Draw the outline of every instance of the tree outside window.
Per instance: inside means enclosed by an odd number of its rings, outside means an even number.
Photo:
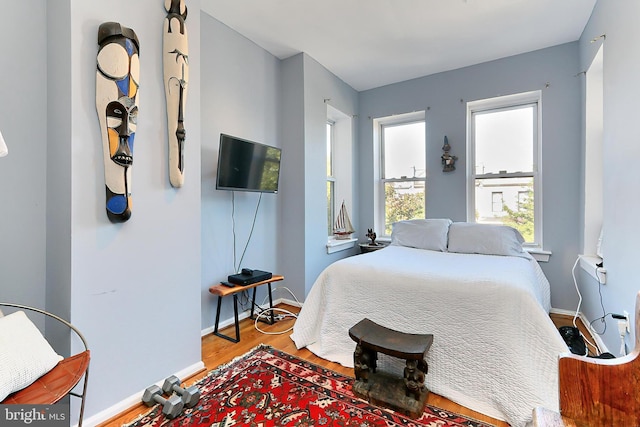
[[[378,120],[380,140],[380,176],[378,193],[381,203],[377,204],[379,208],[377,215],[378,233],[384,236],[390,236],[394,222],[425,217],[426,163],[425,122],[423,113],[421,116],[411,115],[403,117],[395,117]]]
[[[425,217],[425,191],[402,191],[405,189],[397,188],[391,183],[385,185],[385,215],[386,219],[385,228],[385,234],[390,236],[392,229],[392,224],[398,221]]]
[[[505,224],[513,227],[520,231],[526,241],[533,241],[534,237],[534,204],[533,189],[530,187],[528,191],[519,191],[517,197],[516,209],[511,208],[505,204],[503,208],[507,215],[504,221]]]
[[[471,189],[468,193],[468,212],[473,213],[472,217],[467,219],[482,223],[510,225],[519,230],[525,239],[525,245],[542,247],[541,221],[539,201],[539,141],[540,91],[527,93],[507,96],[472,102],[468,103],[469,137],[470,156],[468,174]]]

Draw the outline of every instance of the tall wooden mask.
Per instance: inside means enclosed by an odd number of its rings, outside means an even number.
[[[103,149],[106,195],[106,210],[109,220],[114,223],[127,221],[131,215],[131,173],[138,109],[138,94],[140,70],[139,57],[139,41],[134,31],[115,22],[107,22],[100,25],[98,32],[98,45],[96,81],[96,107],[100,125]]]
[[[184,180],[184,144],[186,137],[186,132],[184,126],[184,111],[187,95],[187,86],[189,77],[188,44],[187,29],[185,23],[187,16],[187,9],[184,0],[165,0],[165,8],[167,15],[164,22],[163,33],[163,58],[164,80],[167,109],[168,139],[169,149],[169,174],[171,185],[177,188],[182,187]]]

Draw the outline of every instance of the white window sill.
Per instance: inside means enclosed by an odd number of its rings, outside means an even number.
[[[592,255],[579,255],[580,261],[579,263],[581,268],[589,274],[596,280],[601,284],[606,284],[606,269],[603,267],[599,267],[596,265],[602,262],[602,258]]]
[[[539,262],[549,262],[550,257],[552,254],[552,252],[532,247],[529,248],[525,247],[524,249],[531,255],[532,255],[535,260]]]
[[[531,254],[536,261],[541,262],[549,262],[550,257],[553,253],[551,251],[547,251],[536,247],[525,247],[524,249],[530,254]],[[391,238],[389,237],[377,238],[378,241],[382,242],[391,243]]]
[[[358,239],[354,238],[345,239],[344,240],[338,239],[331,239],[328,241],[326,246],[328,254],[334,253],[340,251],[347,250],[353,248]]]

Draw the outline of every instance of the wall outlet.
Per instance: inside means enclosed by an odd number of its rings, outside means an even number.
[[[626,334],[626,323],[624,319],[619,319],[617,322],[619,333],[619,335],[623,340]]]
[[[627,334],[631,333],[630,332],[630,319],[629,314],[627,311],[623,311],[623,313],[625,317],[626,321],[626,325],[625,329]]]

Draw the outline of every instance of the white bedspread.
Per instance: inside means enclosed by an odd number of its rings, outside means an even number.
[[[532,419],[532,410],[538,405],[558,411],[557,355],[569,351],[548,315],[550,304],[549,283],[535,260],[515,257],[461,254],[429,251],[398,246],[391,246],[381,250],[340,260],[326,268],[318,278],[306,299],[291,336],[298,348],[306,347],[321,357],[352,368],[355,344],[348,335],[348,329],[366,317],[384,326],[409,333],[433,333],[434,341],[426,359],[430,367],[425,382],[431,391],[484,414],[507,421],[514,426],[522,426]],[[380,355],[382,369],[401,369],[399,361]]]

